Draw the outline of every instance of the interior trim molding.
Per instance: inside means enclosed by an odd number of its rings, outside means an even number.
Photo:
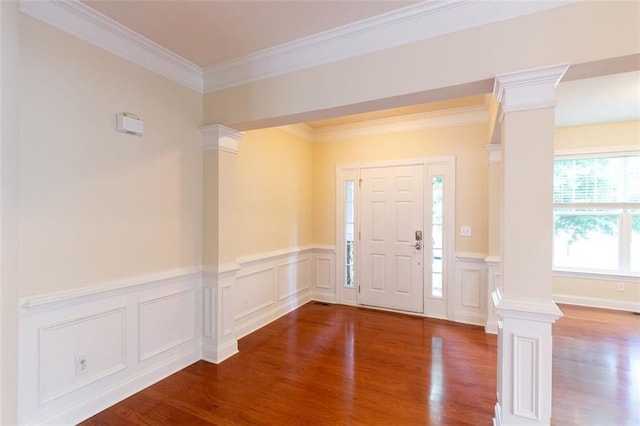
[[[72,299],[83,298],[94,296],[104,293],[127,289],[147,284],[153,282],[182,278],[194,274],[200,274],[203,269],[199,266],[195,267],[170,270],[153,274],[143,275],[121,280],[116,280],[83,287],[40,294],[32,296],[20,297],[19,302],[22,315],[29,313],[32,309],[39,308],[45,309],[52,305]]]
[[[581,0],[561,0],[550,2],[489,2],[474,0],[462,0],[454,2],[423,2],[266,49],[235,59],[203,68],[178,55],[91,8],[78,0],[46,0],[36,1],[20,0],[20,8],[23,13],[50,25],[200,93],[208,93],[326,64],[373,52],[539,12],[570,4]]]
[[[580,296],[561,294],[553,294],[553,298],[556,303],[574,305],[597,308],[619,310],[623,311],[636,312],[640,313],[640,303],[627,301],[603,298],[597,298],[584,296]]]
[[[407,44],[488,24],[539,12],[574,3],[577,0],[565,0],[550,2],[488,2],[472,0],[463,0],[454,2],[423,2],[290,42],[205,68],[204,73],[204,92],[208,93],[326,64],[377,51]]]
[[[314,128],[306,124],[302,124],[279,127],[284,131],[301,138],[315,142],[331,142],[343,140],[416,131],[433,128],[452,127],[472,124],[485,123],[489,121],[489,112],[487,104],[477,106],[456,108],[440,111],[406,115],[397,117],[392,117],[338,125]]]
[[[203,72],[202,68],[106,16],[96,11],[78,0],[46,0],[32,1],[20,0],[20,10],[30,16],[78,38],[189,88],[199,93],[203,93]]]

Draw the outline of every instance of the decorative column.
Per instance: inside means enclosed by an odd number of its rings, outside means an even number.
[[[489,235],[488,256],[484,259],[487,266],[488,288],[487,320],[485,327],[485,332],[496,334],[498,330],[498,323],[499,317],[493,302],[493,293],[497,290],[502,290],[502,271],[500,259],[501,226],[502,176],[502,161],[501,152],[502,146],[498,143],[493,143],[486,146],[488,154],[489,172],[489,183],[488,187],[489,197],[489,220],[488,233]],[[494,133],[499,135],[499,131]]]
[[[494,95],[501,104],[501,131],[503,168],[502,191],[502,237],[500,247],[502,267],[502,292],[498,288],[493,295],[497,311],[502,319],[498,325],[498,397],[494,421],[494,425],[549,425],[551,417],[552,363],[552,323],[563,314],[552,299],[552,202],[554,139],[554,110],[556,103],[556,87],[569,65],[559,65],[498,75],[495,82]]]
[[[235,236],[235,194],[237,142],[243,133],[218,124],[201,127],[201,131],[204,137],[203,170],[203,302],[204,321],[203,328],[203,360],[215,363],[220,363],[238,352],[233,303],[233,289],[239,267],[235,262],[236,257]]]

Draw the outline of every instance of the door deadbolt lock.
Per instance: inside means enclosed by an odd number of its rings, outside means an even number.
[[[416,241],[422,241],[423,237],[423,234],[421,230],[416,230],[415,233],[415,237]]]

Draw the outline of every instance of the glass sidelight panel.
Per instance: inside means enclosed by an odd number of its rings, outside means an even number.
[[[354,267],[354,250],[355,228],[355,184],[354,180],[347,180],[345,183],[345,243],[345,285],[352,288],[355,284]]]
[[[443,298],[443,198],[444,176],[434,176],[431,183],[432,199],[432,227],[431,231],[432,241],[432,265],[431,288],[431,297],[436,298]]]

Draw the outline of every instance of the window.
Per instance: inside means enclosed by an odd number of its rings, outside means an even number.
[[[631,155],[576,157],[577,158],[560,157],[555,160],[553,197],[554,207],[554,269],[569,271],[590,272],[629,275],[640,275],[640,155]]]
[[[345,285],[352,288],[355,284],[354,267],[354,250],[355,228],[355,188],[353,180],[347,180],[345,183],[345,242]]]
[[[442,266],[443,248],[443,176],[434,176],[432,179],[432,233],[432,269],[431,296],[435,298],[443,298],[443,281],[442,276],[443,270]]]

